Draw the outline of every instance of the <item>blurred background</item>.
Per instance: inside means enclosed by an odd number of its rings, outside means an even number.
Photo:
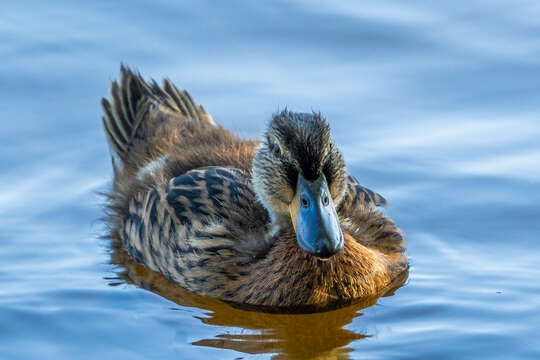
[[[138,1],[25,1],[0,3],[0,355],[1,359],[187,358],[192,359],[279,358],[538,358],[540,354],[540,267],[540,3],[535,1],[371,2],[343,1]],[[407,285],[367,309],[356,308],[312,316],[270,316],[235,310],[235,321],[218,317],[233,310],[222,304],[209,305],[199,298],[183,306],[119,278],[120,267],[111,263],[111,251],[102,220],[104,199],[98,194],[109,189],[113,172],[101,123],[100,98],[108,96],[110,81],[118,77],[121,62],[156,80],[166,77],[187,90],[224,126],[247,137],[258,138],[273,113],[286,106],[293,111],[321,111],[331,123],[334,138],[344,152],[350,174],[391,201],[387,212],[405,232],[412,267]]]

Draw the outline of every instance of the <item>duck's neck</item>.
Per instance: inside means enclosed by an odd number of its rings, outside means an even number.
[[[377,294],[389,284],[391,276],[387,260],[375,252],[359,244],[349,235],[345,234],[345,246],[343,250],[328,260],[321,260],[305,252],[298,247],[295,234],[292,230],[279,233],[275,245],[265,258],[261,260],[254,265],[231,300],[246,303],[274,306],[318,305],[325,306],[335,302],[347,302],[356,299]]]
[[[267,240],[277,237],[279,233],[282,233],[293,228],[291,220],[289,214],[285,215],[275,213],[268,209],[267,210],[270,216],[271,221],[269,227],[267,235]]]

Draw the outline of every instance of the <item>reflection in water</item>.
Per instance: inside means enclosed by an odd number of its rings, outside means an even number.
[[[298,359],[348,359],[348,353],[352,350],[346,346],[353,341],[371,336],[366,333],[362,334],[344,328],[356,317],[363,315],[357,311],[375,304],[378,298],[368,298],[346,307],[330,311],[308,314],[292,314],[242,310],[238,304],[232,305],[219,300],[194,294],[169,281],[160,274],[134,262],[118,245],[118,241],[114,241],[111,263],[122,266],[123,271],[119,275],[122,280],[151,291],[182,306],[199,308],[205,310],[207,317],[197,317],[205,324],[227,327],[226,331],[211,339],[203,339],[193,342],[192,345],[234,350],[249,354],[257,354],[272,353],[276,354],[275,359],[291,358]],[[390,296],[405,283],[408,273],[404,273],[383,292],[382,296]],[[230,333],[228,327],[236,327],[250,332],[243,331],[239,334]]]

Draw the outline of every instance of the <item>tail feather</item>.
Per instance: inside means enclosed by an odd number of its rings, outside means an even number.
[[[199,112],[196,108],[195,102],[187,91],[180,91],[173,85],[169,79],[164,79],[163,85],[164,91],[168,93],[179,107],[179,111],[180,110],[184,116],[188,116],[194,118],[198,117]]]
[[[161,87],[153,80],[150,84],[144,80],[139,73],[135,73],[127,67],[122,65],[120,78],[119,82],[113,81],[111,85],[111,100],[102,99],[102,105],[104,112],[103,123],[105,131],[111,150],[115,172],[122,170],[130,149],[131,144],[145,118],[144,114],[147,110],[147,106],[151,103],[157,104],[190,119],[211,125],[216,125],[211,117],[202,106],[197,105],[189,93],[184,90],[179,90],[169,79],[165,79]]]

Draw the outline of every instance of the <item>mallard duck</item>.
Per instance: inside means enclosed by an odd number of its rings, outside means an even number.
[[[160,87],[156,82],[146,82],[139,74],[122,65],[120,82],[112,81],[111,100],[103,99],[103,124],[110,148],[114,173],[113,187],[109,195],[110,223],[113,234],[119,238],[125,251],[138,263],[161,274],[178,285],[197,294],[248,305],[279,307],[323,307],[347,303],[379,294],[408,269],[406,248],[402,233],[391,220],[376,208],[387,204],[382,196],[364,187],[346,171],[343,156],[331,137],[329,124],[320,113],[300,113],[284,110],[273,115],[260,141],[245,140],[223,128],[185,91],[178,89],[166,78]]]

